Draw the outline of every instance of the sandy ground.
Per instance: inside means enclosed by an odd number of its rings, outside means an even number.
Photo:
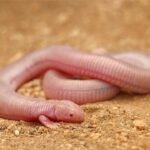
[[[101,47],[109,50],[110,51],[121,51],[130,50],[148,52],[150,51],[150,4],[149,0],[91,0],[26,0],[0,0],[0,48],[1,56],[0,63],[2,67],[18,58],[23,56],[27,52],[43,47],[54,44],[62,44],[69,45],[82,50],[87,51]],[[42,150],[56,149],[75,150],[99,149],[112,150],[146,150],[150,149],[150,95],[119,94],[117,97],[110,101],[101,102],[94,104],[90,104],[81,106],[84,110],[86,114],[85,122],[81,124],[73,124],[61,123],[59,129],[48,129],[37,123],[29,123],[21,121],[12,121],[0,119],[0,149],[5,150],[26,150],[30,149],[35,150],[39,149]],[[40,84],[40,79],[37,79],[25,85],[18,91],[27,96],[44,97]]]

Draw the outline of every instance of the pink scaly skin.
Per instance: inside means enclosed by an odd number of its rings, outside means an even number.
[[[118,94],[120,90],[116,87],[112,85],[102,81],[92,79],[90,80],[74,80],[70,78],[70,79],[63,74],[55,71],[49,70],[45,75],[43,81],[43,88],[47,97],[61,100],[64,99],[68,99],[78,104],[82,104],[94,102],[111,99],[113,97]],[[114,54],[110,54],[103,50],[102,52],[110,56],[119,60],[127,63],[136,67],[144,68],[146,69],[150,69],[150,64],[149,57],[143,54],[138,53],[134,52],[123,52]],[[94,54],[102,55],[101,50],[97,49],[99,50],[94,51]]]
[[[150,92],[150,83],[149,85],[150,78],[150,74],[148,69],[142,68],[128,63],[120,60],[111,56],[104,55],[98,56],[87,53],[72,50],[71,48],[62,46],[52,46],[52,47],[34,52],[30,54],[1,70],[0,76],[1,74],[0,87],[1,91],[0,96],[0,116],[4,118],[10,119],[31,121],[35,120],[39,120],[43,124],[49,128],[53,123],[52,121],[80,122],[84,119],[83,112],[78,105],[68,101],[50,101],[38,100],[30,98],[25,97],[20,95],[15,92],[22,84],[28,81],[50,69],[62,71],[71,75],[99,79],[104,81],[108,83],[101,83],[99,83],[105,85],[109,83],[113,85],[107,85],[117,91],[117,87],[133,92],[140,93],[146,93]],[[90,85],[96,82],[97,80],[90,82]],[[92,87],[88,86],[88,91]],[[80,87],[77,88],[80,90]],[[97,82],[96,87],[97,89]]]
[[[5,83],[2,81],[0,81],[0,87],[1,91],[0,96],[0,117],[8,119],[17,120],[34,121],[38,120],[44,125],[47,127],[56,127],[57,123],[52,122],[55,121],[74,122],[82,122],[84,118],[84,116],[83,112],[78,105],[74,104],[73,102],[65,101],[66,100],[59,102],[61,101],[53,100],[49,101],[43,100],[38,100],[34,98],[28,98],[19,94],[17,94],[14,90],[10,85],[10,84]]]
[[[79,104],[91,103],[100,101],[105,100],[111,99],[112,97],[116,96],[119,91],[120,90],[116,87],[106,83],[102,81],[92,79],[84,80],[77,80],[79,79],[74,80],[70,78],[70,79],[62,74],[58,72],[50,70],[44,75],[43,84],[43,88],[47,98],[59,99],[60,100],[67,99]]]

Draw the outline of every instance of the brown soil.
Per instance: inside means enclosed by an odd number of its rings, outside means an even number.
[[[122,51],[130,49],[137,51],[150,52],[150,4],[149,0],[92,0],[48,0],[18,0],[0,0],[0,46],[1,56],[0,63],[2,67],[16,59],[22,56],[29,51],[42,47],[54,44],[63,44],[72,46],[80,49],[89,51],[96,48],[102,47],[107,49],[110,51]],[[29,123],[21,121],[12,121],[0,119],[0,149],[5,150],[22,150],[35,149],[47,150],[51,149],[80,150],[93,149],[138,150],[146,150],[150,149],[150,95],[121,94],[109,102],[108,101],[85,105],[81,106],[86,113],[86,120],[81,124],[73,124],[61,123],[59,128],[55,129],[48,129],[37,123]],[[40,79],[37,79],[23,86],[19,91],[27,96],[44,97],[40,84]]]

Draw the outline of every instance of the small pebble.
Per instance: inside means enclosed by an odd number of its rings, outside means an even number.
[[[96,119],[92,119],[91,121],[90,119],[90,124],[93,125],[97,125],[97,120]]]
[[[114,105],[113,110],[118,110],[120,108],[116,106],[115,107]]]
[[[134,127],[136,127],[136,129],[143,130],[147,129],[148,127],[147,123],[146,123],[142,120],[134,120],[133,123]]]
[[[19,136],[20,133],[19,130],[15,130],[14,133],[16,136]]]

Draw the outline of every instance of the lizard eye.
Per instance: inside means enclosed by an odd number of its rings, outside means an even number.
[[[73,117],[73,114],[71,112],[70,117]]]

